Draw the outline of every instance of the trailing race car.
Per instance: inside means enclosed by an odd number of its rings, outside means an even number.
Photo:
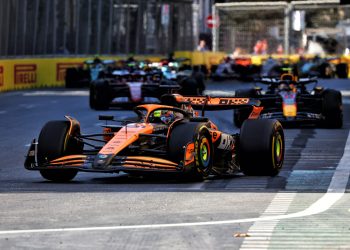
[[[246,98],[256,98],[260,100],[264,108],[260,116],[261,118],[276,119],[285,124],[312,124],[324,126],[328,128],[341,128],[343,124],[342,101],[342,97],[339,91],[331,89],[325,89],[317,85],[317,78],[300,78],[299,80],[291,74],[283,74],[280,79],[266,78],[262,78],[259,82],[268,85],[266,92],[264,94],[261,88],[243,89],[236,90],[235,97]],[[250,107],[239,109],[234,110],[234,121],[236,126],[240,127],[245,119],[247,119],[251,111]],[[306,84],[315,83],[311,91],[306,88]]]
[[[122,68],[112,72],[113,77],[98,79],[90,83],[90,96],[89,101],[91,109],[101,110],[105,110],[113,106],[130,105],[135,106],[142,103],[159,103],[161,96],[169,92],[175,91],[180,94],[185,95],[198,95],[205,89],[204,80],[204,76],[199,72],[194,72],[191,70],[185,70],[177,71],[169,66],[170,63],[165,66],[158,68],[151,63],[147,65],[143,63],[134,63],[134,67]]]
[[[89,87],[90,82],[101,78],[105,78],[110,76],[115,66],[115,60],[102,60],[98,58],[93,59],[95,60],[86,60],[82,67],[72,68],[68,68],[66,72],[65,83],[66,88],[74,88]]]
[[[211,78],[215,81],[231,80],[236,79],[244,81],[250,81],[259,75],[261,70],[261,66],[253,64],[251,58],[242,56],[243,57],[237,57],[233,58],[229,56],[226,56],[219,65],[212,65],[211,69],[212,75],[211,73]]]
[[[205,84],[205,70],[204,72],[205,67],[198,66],[191,66],[189,58],[175,58],[169,57],[171,58],[161,60],[158,66],[162,73],[162,77],[163,81],[177,82],[181,87],[180,93],[184,95],[202,95],[206,87]]]
[[[99,79],[90,83],[89,103],[91,108],[97,110],[106,110],[113,106],[130,105],[135,106],[142,103],[159,103],[161,96],[169,92],[180,89],[180,87],[176,82],[166,81],[162,81],[162,77],[160,73],[156,71],[150,71],[146,72],[140,69],[122,69],[113,71],[113,78]]]
[[[103,125],[103,132],[99,134],[82,134],[79,122],[73,118],[68,116],[66,121],[50,121],[42,128],[38,140],[33,140],[25,161],[25,168],[29,170],[39,170],[42,176],[46,179],[57,182],[69,181],[75,177],[78,171],[112,173],[124,172],[139,175],[166,173],[198,179],[211,175],[226,175],[241,171],[247,175],[259,175],[274,176],[278,174],[282,166],[284,158],[284,135],[282,125],[276,120],[253,119],[258,116],[261,108],[256,106],[260,102],[243,98],[235,98],[183,97],[179,95],[173,94],[163,96],[163,102],[176,106],[152,104],[137,106],[135,110],[139,121],[127,123],[123,125],[109,124]],[[207,118],[203,117],[198,117],[193,108],[205,110],[220,110],[253,105],[254,109],[250,118],[243,123],[240,133],[230,134],[220,131],[216,125]],[[100,116],[99,119],[112,122],[116,121],[113,116]]]

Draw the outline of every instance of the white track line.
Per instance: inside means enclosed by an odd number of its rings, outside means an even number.
[[[350,175],[350,157],[350,135],[349,133],[343,155],[336,169],[331,182],[327,191],[321,198],[304,210],[299,212],[289,214],[243,219],[229,220],[217,221],[195,222],[182,223],[162,224],[137,225],[119,226],[91,227],[62,228],[44,229],[13,230],[6,230],[0,231],[0,235],[15,234],[41,233],[60,232],[90,231],[116,230],[137,229],[156,229],[165,228],[182,227],[205,226],[216,225],[231,224],[252,222],[280,220],[313,215],[324,212],[334,205],[339,199],[341,199],[345,192],[347,183]]]

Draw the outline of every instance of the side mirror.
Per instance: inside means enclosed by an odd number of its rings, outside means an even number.
[[[112,121],[114,120],[114,116],[106,115],[99,115],[99,120]]]

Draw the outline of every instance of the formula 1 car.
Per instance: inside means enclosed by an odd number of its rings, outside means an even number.
[[[317,78],[301,78],[298,80],[293,74],[283,74],[280,79],[263,78],[258,81],[268,85],[266,92],[262,93],[262,88],[242,89],[236,90],[235,97],[256,98],[260,100],[264,108],[259,118],[277,119],[284,124],[294,125],[301,124],[312,124],[322,126],[329,128],[341,128],[343,124],[342,101],[342,97],[339,91],[331,89],[325,89],[321,86],[317,86]],[[245,119],[247,119],[251,111],[251,108],[243,108],[234,110],[234,121],[236,126],[240,127]],[[315,83],[311,91],[306,88],[306,84]]]
[[[179,71],[174,73],[174,78],[167,78],[165,74],[160,69],[148,67],[143,69],[136,65],[136,67],[120,69],[113,71],[113,78],[98,79],[90,83],[90,96],[89,101],[91,109],[102,110],[110,109],[108,107],[129,105],[134,106],[143,103],[159,103],[161,96],[167,93],[176,91],[178,93],[185,95],[199,95],[199,89],[204,90],[204,81],[202,78],[198,79],[197,74],[189,76],[182,76]]]
[[[95,60],[88,60],[84,61],[83,66],[75,68],[68,68],[66,72],[65,81],[65,88],[76,88],[89,87],[91,81],[110,76],[115,66],[115,60],[102,60],[98,58],[93,59]]]
[[[89,102],[91,108],[97,110],[106,110],[114,106],[130,105],[135,106],[142,103],[159,103],[161,96],[169,92],[180,89],[180,86],[176,82],[166,81],[162,81],[162,76],[156,71],[150,71],[146,72],[139,69],[129,70],[131,69],[120,69],[113,72],[113,78],[99,79],[90,83]]]
[[[212,175],[226,175],[241,171],[247,175],[259,175],[274,176],[278,174],[282,166],[284,158],[284,135],[282,126],[277,120],[255,119],[259,114],[261,107],[256,106],[260,102],[244,98],[233,98],[185,97],[175,94],[167,94],[161,100],[169,105],[150,104],[137,106],[135,110],[139,120],[121,125],[107,123],[116,121],[113,116],[100,116],[99,120],[106,120],[102,134],[81,134],[79,121],[66,115],[67,121],[49,121],[42,129],[38,139],[32,142],[24,164],[27,170],[39,170],[43,178],[56,182],[64,182],[69,181],[75,177],[78,171],[112,173],[117,173],[121,171],[135,175],[143,175],[161,173],[173,174],[198,179]],[[244,122],[239,134],[230,134],[220,131],[216,125],[207,118],[198,116],[193,108],[205,110],[220,110],[229,109],[253,105],[253,111],[249,119]]]
[[[206,87],[205,84],[205,70],[204,72],[205,67],[197,66],[190,66],[190,58],[170,58],[168,59],[163,59],[160,64],[160,68],[163,76],[164,81],[176,81],[181,87],[180,92],[184,95],[202,95]]]
[[[212,75],[211,73],[211,78],[215,81],[233,80],[236,79],[244,81],[250,81],[260,74],[261,68],[260,66],[253,64],[251,58],[246,57],[242,57],[232,58],[230,56],[226,56],[219,65],[212,65],[211,69]]]

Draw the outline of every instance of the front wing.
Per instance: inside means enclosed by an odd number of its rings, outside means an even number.
[[[90,172],[117,173],[121,171],[126,172],[155,172],[178,173],[186,172],[191,169],[192,163],[185,166],[181,163],[177,163],[172,161],[155,157],[139,156],[116,156],[111,160],[109,164],[104,165],[101,167],[94,166],[94,162],[96,157],[95,155],[70,155],[61,157],[39,165],[37,161],[36,142],[34,140],[28,152],[25,163],[25,168],[29,170],[40,170],[55,169],[59,170],[66,169],[75,169],[79,171]]]
[[[296,116],[294,117],[288,117],[284,116],[283,112],[279,111],[267,111],[264,113],[260,114],[260,118],[265,119],[276,119],[283,123],[296,123],[313,124],[320,123],[325,120],[324,119],[324,115],[315,113],[307,112],[298,112]]]

